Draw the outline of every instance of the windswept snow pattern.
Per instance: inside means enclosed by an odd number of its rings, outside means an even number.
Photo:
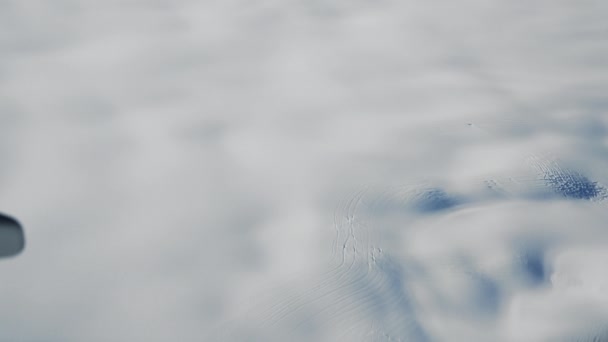
[[[362,212],[362,207],[373,210],[376,205],[364,190],[342,205],[336,212],[336,220],[334,224],[336,236],[332,251],[333,259],[331,263],[333,267],[325,273],[317,276],[308,289],[292,294],[289,290],[273,292],[272,302],[257,308],[251,316],[240,317],[235,324],[228,325],[217,339],[223,341],[258,340],[262,338],[266,340],[287,340],[298,341],[322,334],[326,340],[345,341],[429,341],[428,337],[416,319],[412,298],[406,288],[404,270],[390,259],[377,244],[377,233],[369,227]],[[237,332],[242,325],[248,326],[245,332]],[[250,326],[251,321],[259,321],[260,325]]]
[[[566,198],[565,207],[571,201],[603,201],[603,186],[574,171],[563,168],[557,160],[528,157],[530,174],[499,181],[485,180],[488,191],[495,192],[500,182],[500,192],[509,194],[498,198],[489,194],[453,194],[426,181],[377,192],[363,190],[348,200],[336,211],[335,238],[332,249],[334,267],[310,280],[300,280],[295,284],[311,284],[307,289],[273,292],[271,301],[256,308],[253,315],[240,317],[225,328],[218,340],[227,341],[244,340],[245,336],[275,340],[306,340],[311,336],[324,341],[442,341],[454,336],[470,340],[501,339],[500,324],[509,309],[510,301],[521,294],[554,290],[557,279],[553,252],[561,244],[559,240],[570,234],[557,232],[543,236],[525,226],[479,227],[476,222],[460,221],[472,212],[487,211],[491,214],[501,207],[515,214],[524,208],[548,206]],[[429,252],[406,241],[424,242],[425,238],[454,239],[454,245],[462,247],[460,251]],[[511,244],[490,257],[499,259],[500,263],[474,259],[476,249],[482,248],[485,240],[491,245],[504,238]],[[568,340],[603,341],[602,334]],[[546,341],[549,336],[562,336],[556,330],[539,338]],[[402,247],[389,241],[395,239],[406,242]],[[440,243],[441,247],[429,245],[429,249],[446,248],[446,243]],[[439,321],[428,325],[429,314]],[[465,242],[458,241],[457,235],[471,239]],[[479,229],[487,230],[479,237],[474,232]],[[535,189],[521,191],[522,184]],[[245,332],[239,330],[244,325],[249,326]],[[432,233],[433,228],[446,233]],[[529,196],[543,192],[544,196]],[[388,239],[382,234],[392,234]],[[513,339],[528,339],[520,336]]]
[[[546,183],[550,187],[558,194],[567,198],[591,200],[603,200],[606,196],[606,189],[596,182],[590,180],[583,175],[577,172],[563,168],[553,161],[537,161],[536,166],[542,173],[542,178]]]
[[[90,342],[243,341],[265,342],[470,341],[528,342],[605,340],[608,329],[608,157],[608,1],[484,0],[209,0],[88,1],[1,0],[0,15],[0,210],[20,219],[26,234],[10,219],[0,229],[0,249],[9,257],[0,259],[0,341]]]

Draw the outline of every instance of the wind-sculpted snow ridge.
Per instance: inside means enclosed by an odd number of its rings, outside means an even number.
[[[539,229],[543,225],[530,229],[525,222],[518,222],[516,217],[536,217],[527,212],[535,208],[553,210],[552,203],[576,201],[603,201],[606,197],[605,187],[578,172],[561,166],[557,159],[544,159],[534,156],[529,159],[530,174],[515,177],[487,179],[483,181],[487,192],[456,193],[428,182],[418,182],[400,187],[390,187],[382,191],[373,185],[359,192],[340,205],[335,214],[335,238],[332,245],[332,258],[326,271],[315,276],[296,280],[270,292],[267,300],[228,325],[216,340],[228,341],[440,341],[450,337],[458,340],[501,339],[500,325],[510,307],[510,301],[522,292],[542,291],[555,285],[555,267],[551,257],[560,239],[570,239],[568,233]],[[602,341],[606,338],[595,335],[591,340]],[[511,213],[509,217],[501,217],[503,212]],[[478,251],[492,250],[488,255]]]

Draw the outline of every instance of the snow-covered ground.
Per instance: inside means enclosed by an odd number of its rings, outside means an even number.
[[[608,69],[608,3],[604,1],[358,0],[78,1],[0,0],[0,211],[18,218],[26,230],[26,248],[19,257],[0,260],[0,341],[590,341],[608,341]]]

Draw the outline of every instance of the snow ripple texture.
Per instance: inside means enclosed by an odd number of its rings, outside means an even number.
[[[488,268],[465,258],[435,258],[401,250],[397,243],[385,247],[382,243],[392,239],[386,235],[396,221],[406,241],[410,228],[428,220],[450,220],[461,212],[485,206],[516,201],[581,201],[601,204],[606,198],[605,187],[576,171],[561,166],[559,160],[532,156],[528,160],[530,174],[516,177],[484,179],[486,193],[454,194],[427,182],[420,182],[382,191],[362,190],[337,207],[334,224],[335,238],[331,248],[333,258],[327,271],[311,279],[299,279],[271,292],[268,300],[224,327],[216,337],[218,341],[296,341],[322,338],[327,341],[440,341],[450,337],[441,330],[450,331],[427,323],[434,307],[452,321],[441,321],[438,326],[451,326],[463,336],[475,339],[492,338],[491,327],[505,310],[505,306],[517,290],[550,287],[553,269],[548,260],[548,244],[537,239],[524,240],[511,250],[505,266]],[[605,332],[597,333],[582,332],[569,341],[606,341]],[[454,283],[454,293],[445,292],[440,282]],[[452,236],[440,236],[448,240]]]

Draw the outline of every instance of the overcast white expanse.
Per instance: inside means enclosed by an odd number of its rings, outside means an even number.
[[[26,229],[26,247],[20,256],[0,260],[0,341],[29,342],[202,341],[563,341],[608,341],[608,27],[608,1],[482,0],[354,0],[88,1],[0,0],[0,211],[18,218]]]

